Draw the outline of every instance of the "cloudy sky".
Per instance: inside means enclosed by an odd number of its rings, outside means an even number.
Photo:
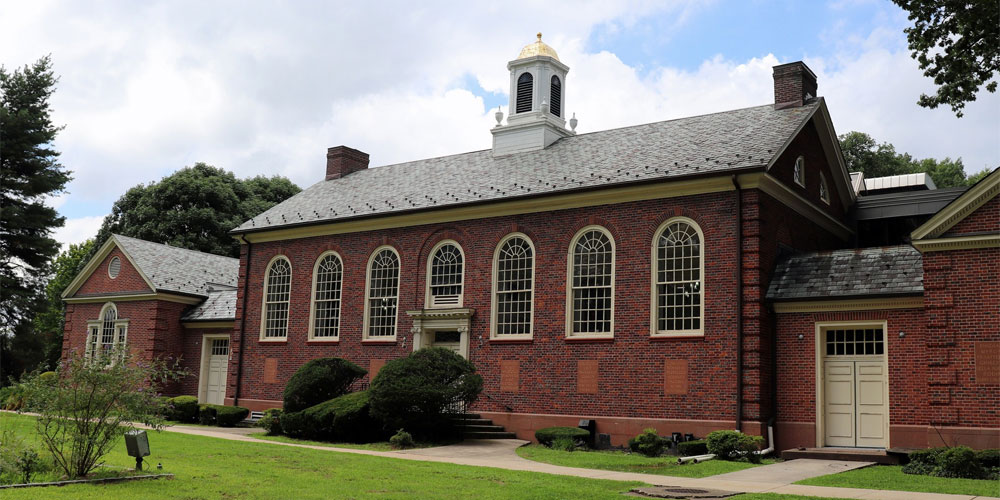
[[[74,172],[66,194],[50,200],[68,220],[56,237],[65,244],[92,237],[115,200],[131,186],[156,180],[200,160],[233,171],[239,176],[282,175],[305,187],[323,179],[326,147],[343,144],[369,152],[373,166],[490,147],[495,107],[506,109],[509,77],[506,65],[539,31],[571,69],[566,84],[566,111],[579,117],[578,133],[769,103],[773,100],[771,66],[802,59],[818,74],[819,94],[827,98],[837,132],[864,131],[918,157],[962,157],[969,173],[1000,164],[1000,95],[983,93],[960,120],[949,109],[927,110],[914,104],[919,94],[935,88],[908,55],[903,29],[909,25],[905,13],[887,0],[761,1],[576,2],[561,4],[534,1],[464,2],[63,1],[6,2],[0,9],[0,64],[13,69],[50,53],[61,82],[52,101],[55,122],[66,127],[55,142],[65,166]]]

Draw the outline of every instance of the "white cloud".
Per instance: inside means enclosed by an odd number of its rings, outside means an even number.
[[[62,250],[65,250],[71,244],[81,243],[96,235],[102,223],[104,216],[89,216],[91,217],[71,218],[66,219],[64,226],[54,230],[53,237],[62,244]]]

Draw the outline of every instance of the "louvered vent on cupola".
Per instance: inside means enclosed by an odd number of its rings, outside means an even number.
[[[531,112],[532,106],[533,76],[529,73],[523,73],[518,79],[517,86],[516,113]]]
[[[552,76],[551,81],[550,109],[553,116],[561,117],[561,82],[558,76]]]

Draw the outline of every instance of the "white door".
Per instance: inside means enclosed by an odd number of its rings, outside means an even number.
[[[432,346],[437,347],[443,347],[452,350],[460,355],[462,354],[461,345],[461,334],[457,331],[436,331],[431,333],[433,339]]]
[[[206,403],[224,405],[227,371],[229,352],[229,339],[223,338],[217,338],[215,339],[210,339],[209,354],[207,370],[206,391]]]
[[[822,375],[823,403],[822,411],[825,446],[863,447],[883,448],[887,446],[888,430],[887,371],[884,356],[884,333],[881,327],[854,328],[848,327],[837,327],[824,330],[822,351],[823,355]]]
[[[824,369],[825,442],[825,446],[856,446],[855,435],[855,399],[854,362],[846,362],[826,361]]]
[[[887,405],[884,400],[885,368],[882,362],[867,362],[859,361],[855,363],[856,395],[857,402],[856,417],[856,433],[857,439],[856,446],[863,447],[885,447],[886,443],[885,429],[887,428]]]

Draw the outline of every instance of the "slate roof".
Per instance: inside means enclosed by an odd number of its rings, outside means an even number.
[[[337,179],[319,182],[234,229],[234,234],[291,226],[375,216],[595,188],[618,184],[673,178],[702,174],[718,174],[745,168],[765,166],[821,104],[820,98],[803,106],[776,110],[772,104],[736,110],[584,134],[561,139],[543,150],[493,157],[492,149],[361,170]]]
[[[778,263],[767,294],[768,300],[777,301],[858,297],[863,296],[898,296],[923,294],[922,255],[910,245],[895,246],[854,249],[798,254],[785,258]]]
[[[233,287],[237,286],[239,267],[239,259],[210,254],[119,235],[113,235],[118,244],[132,259],[142,272],[152,283],[156,290],[203,296],[208,296],[213,283]]]
[[[227,289],[210,291],[207,299],[184,315],[182,321],[211,321],[234,320],[236,307],[237,293],[236,289]]]

